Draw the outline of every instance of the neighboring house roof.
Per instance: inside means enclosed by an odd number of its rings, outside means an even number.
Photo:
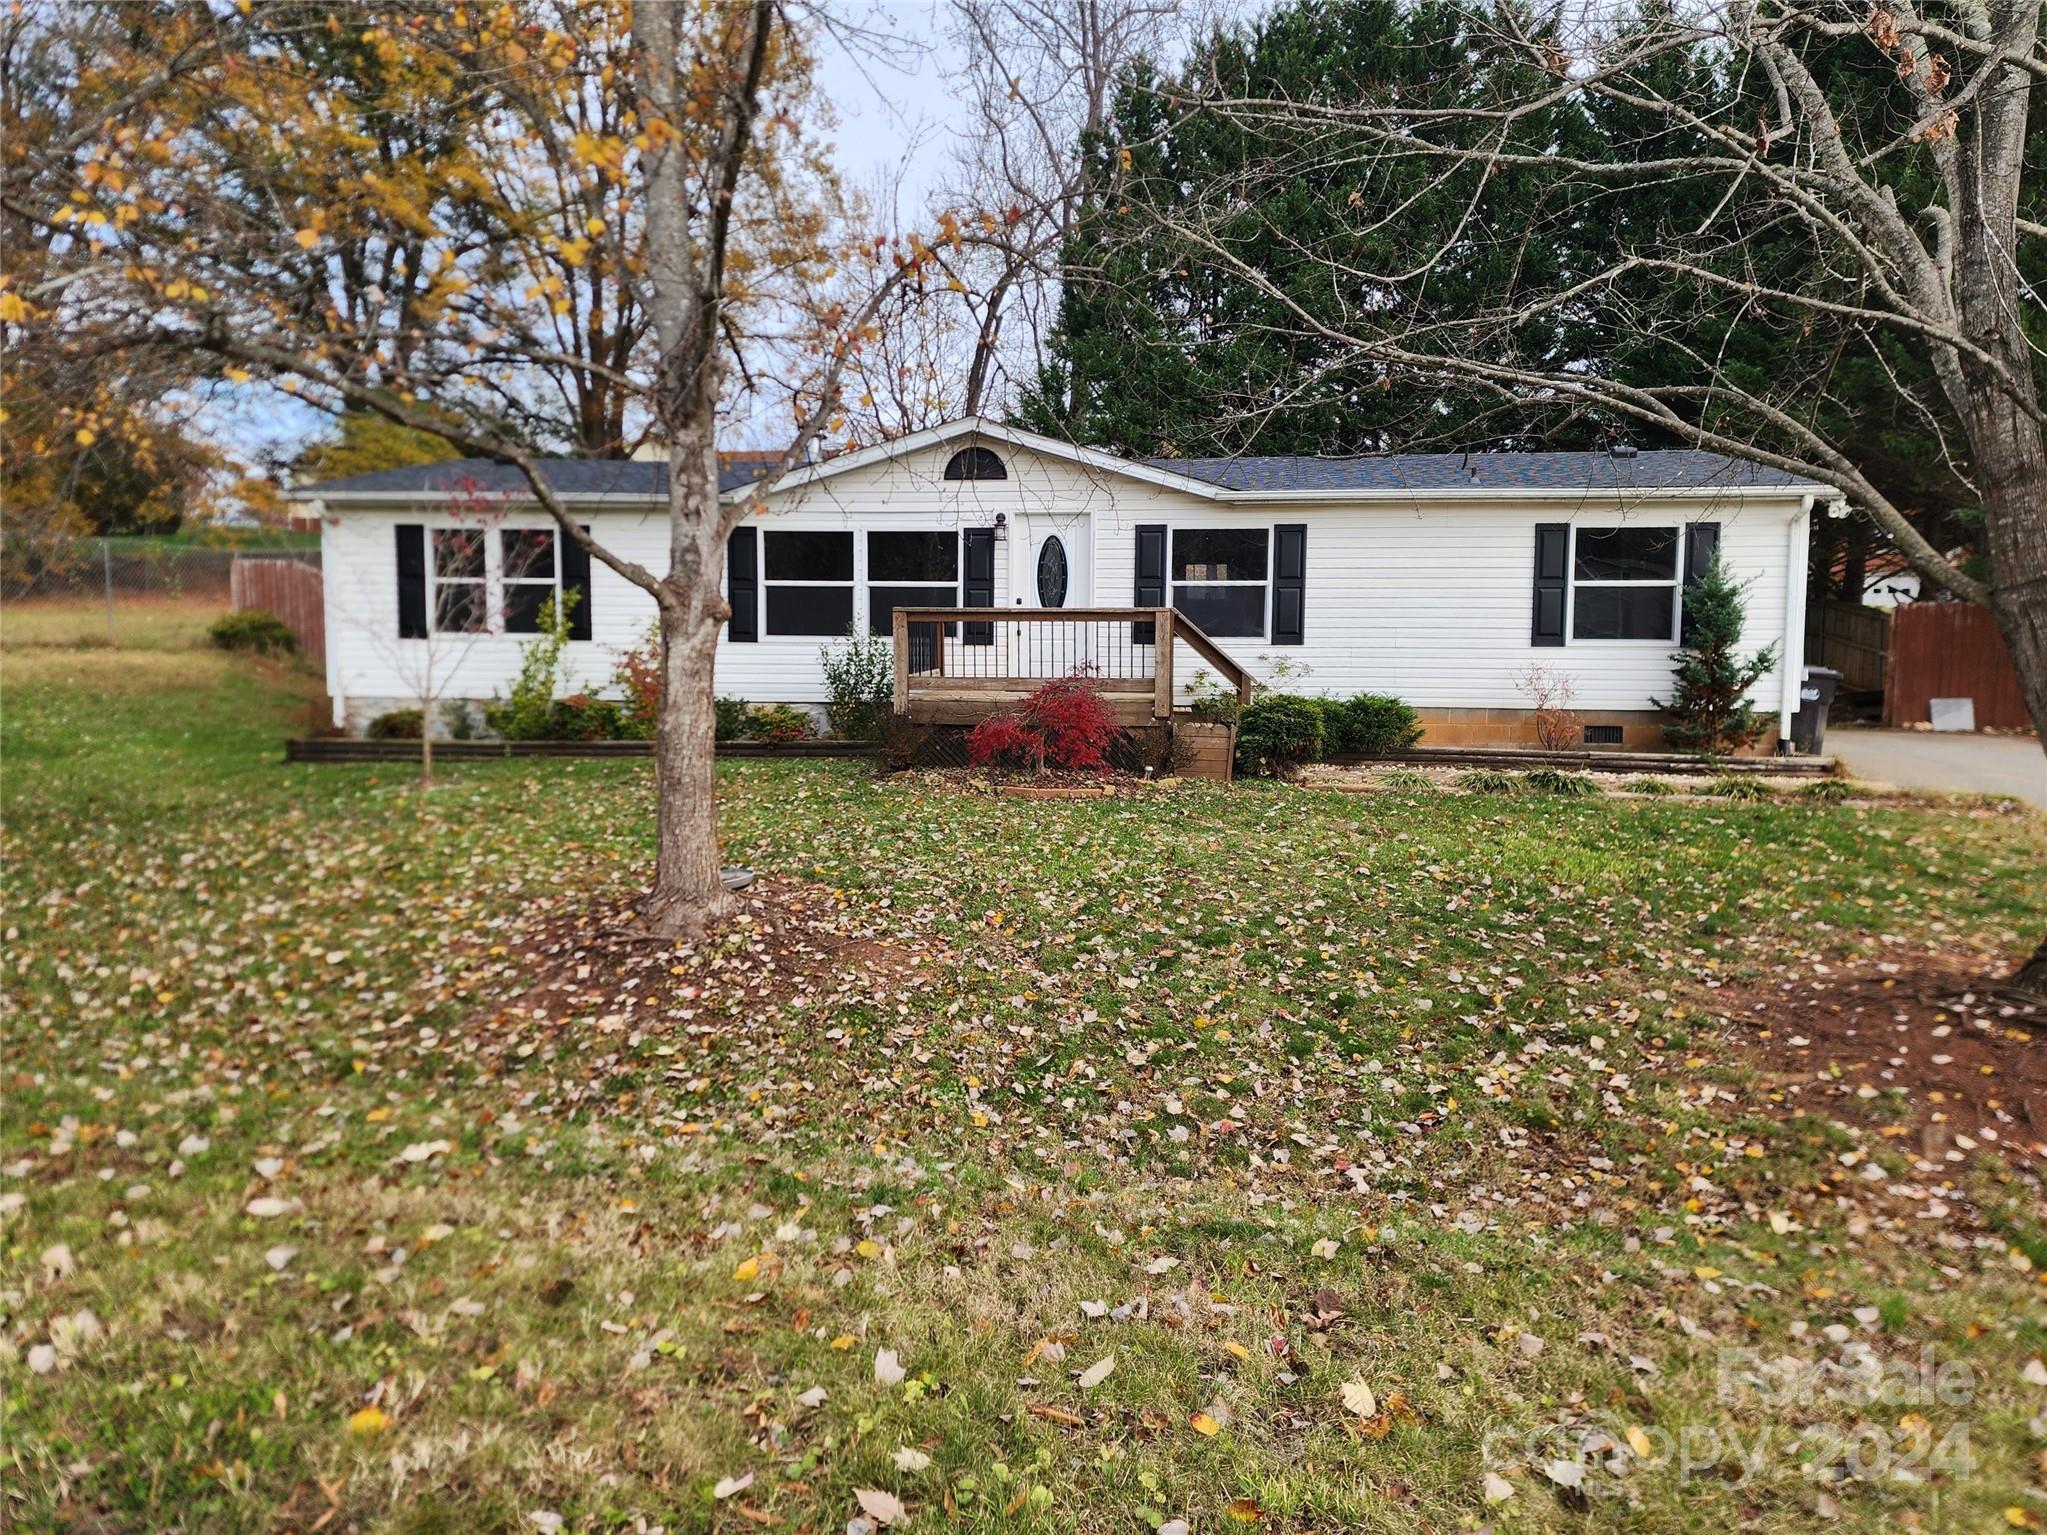
[[[968,437],[1004,444],[1100,471],[1221,500],[1285,498],[1394,498],[1412,495],[1568,497],[1575,494],[1774,490],[1836,494],[1828,487],[1735,457],[1694,450],[1645,451],[1621,456],[1606,452],[1486,452],[1346,457],[1272,456],[1125,459],[981,418],[966,418],[794,469],[778,483],[777,490],[793,489],[887,459]],[[399,498],[464,492],[486,495],[522,492],[526,483],[520,470],[482,460],[459,460],[348,477],[295,491],[295,499]],[[614,497],[657,501],[666,495],[667,465],[662,462],[549,458],[539,464],[550,485],[565,498]],[[720,493],[729,495],[758,481],[780,456],[746,451],[721,455]]]

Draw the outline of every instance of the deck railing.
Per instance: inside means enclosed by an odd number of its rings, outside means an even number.
[[[1170,608],[896,608],[893,617],[894,705],[897,713],[926,723],[971,724],[1054,678],[1083,673],[1109,699],[1120,723],[1130,725],[1165,720],[1174,712],[1175,652],[1182,644],[1217,672],[1243,703],[1250,701],[1252,676],[1189,619]]]

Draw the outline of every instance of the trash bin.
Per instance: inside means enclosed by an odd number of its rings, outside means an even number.
[[[1804,670],[1800,693],[1800,706],[1792,721],[1792,745],[1795,753],[1805,755],[1822,754],[1828,715],[1843,673],[1821,666],[1806,666]]]

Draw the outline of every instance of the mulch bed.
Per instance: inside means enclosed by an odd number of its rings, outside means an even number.
[[[1807,974],[1770,986],[1722,988],[1714,1005],[1734,1022],[1739,1040],[1763,1061],[1768,1084],[1785,1109],[1850,1120],[1896,1117],[1897,1089],[1921,1133],[1922,1154],[1938,1161],[1951,1147],[1965,1152],[1998,1148],[2017,1156],[2047,1157],[2047,1006],[1995,987],[1996,964],[1982,958],[1925,951],[1895,951],[1888,957],[1843,962],[1825,974]]]

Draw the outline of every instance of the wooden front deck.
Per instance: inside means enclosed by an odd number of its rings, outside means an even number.
[[[1175,718],[1175,684],[1193,673],[1176,669],[1182,648],[1213,671],[1243,704],[1250,702],[1251,675],[1197,626],[1172,608],[1106,607],[1068,608],[898,608],[893,615],[894,712],[920,724],[970,725],[1018,702],[1049,680],[1083,674],[1112,706],[1119,724],[1127,728],[1167,725]]]

